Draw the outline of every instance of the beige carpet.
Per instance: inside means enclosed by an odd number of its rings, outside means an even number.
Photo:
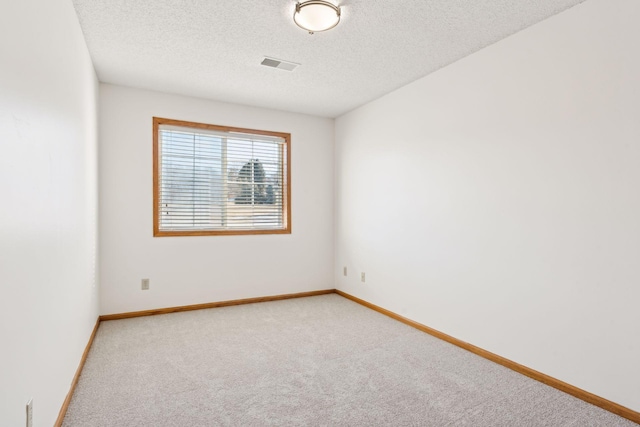
[[[637,426],[631,422],[453,346],[336,295],[314,297],[104,322],[100,327],[64,421],[64,426],[190,426],[544,426]]]

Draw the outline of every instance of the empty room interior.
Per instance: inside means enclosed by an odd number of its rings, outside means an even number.
[[[0,15],[0,362],[0,426],[202,426],[219,425],[630,426],[640,422],[640,2],[636,0],[408,0],[251,1],[5,0]]]

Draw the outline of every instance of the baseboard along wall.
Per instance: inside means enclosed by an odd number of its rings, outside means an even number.
[[[154,315],[238,305],[307,297],[335,293],[350,300],[454,345],[552,387],[627,419],[640,424],[640,413],[547,375],[456,338],[407,318],[342,291],[335,289],[328,289],[315,291],[233,300],[164,308],[99,316],[84,352],[68,393],[60,410],[58,418],[54,426],[61,427],[67,410],[88,354],[101,321],[106,321]]]
[[[78,367],[74,376],[69,390],[64,400],[58,416],[54,425],[54,427],[61,427],[69,405],[88,355],[90,349],[92,345],[98,329],[100,322],[99,317],[96,322],[87,344],[83,353]]]
[[[298,293],[276,295],[224,301],[182,306],[164,308],[115,314],[103,315],[99,317],[99,321],[106,321],[153,315],[196,310],[213,308],[230,306],[248,304],[272,301],[314,296],[334,293],[335,289],[322,290]]]
[[[442,340],[450,343],[484,358],[552,387],[613,413],[640,424],[640,413],[552,377],[508,359],[458,339],[378,306],[339,290],[335,290],[337,294],[364,306],[408,325]]]
[[[224,301],[182,306],[164,308],[99,316],[84,351],[77,370],[72,381],[70,388],[60,410],[56,421],[53,427],[61,427],[80,376],[90,349],[92,345],[100,323],[104,321],[123,319],[146,316],[212,308],[264,302],[306,297],[335,293],[335,289],[328,289],[326,290],[321,290],[298,293],[286,294]]]

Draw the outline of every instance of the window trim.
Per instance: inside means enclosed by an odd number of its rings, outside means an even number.
[[[216,125],[155,117],[153,117],[153,237],[183,236],[204,236],[227,235],[253,235],[276,234],[291,234],[291,133],[286,133]],[[228,132],[236,132],[279,137],[285,140],[285,153],[286,171],[283,175],[283,180],[286,184],[286,195],[283,199],[282,211],[284,229],[230,230],[186,230],[172,231],[160,230],[159,217],[160,200],[159,189],[160,182],[159,167],[159,125],[169,125]]]

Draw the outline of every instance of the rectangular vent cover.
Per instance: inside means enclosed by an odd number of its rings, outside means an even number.
[[[292,71],[301,64],[275,59],[273,58],[265,57],[261,63],[261,65],[271,67],[288,71]]]

